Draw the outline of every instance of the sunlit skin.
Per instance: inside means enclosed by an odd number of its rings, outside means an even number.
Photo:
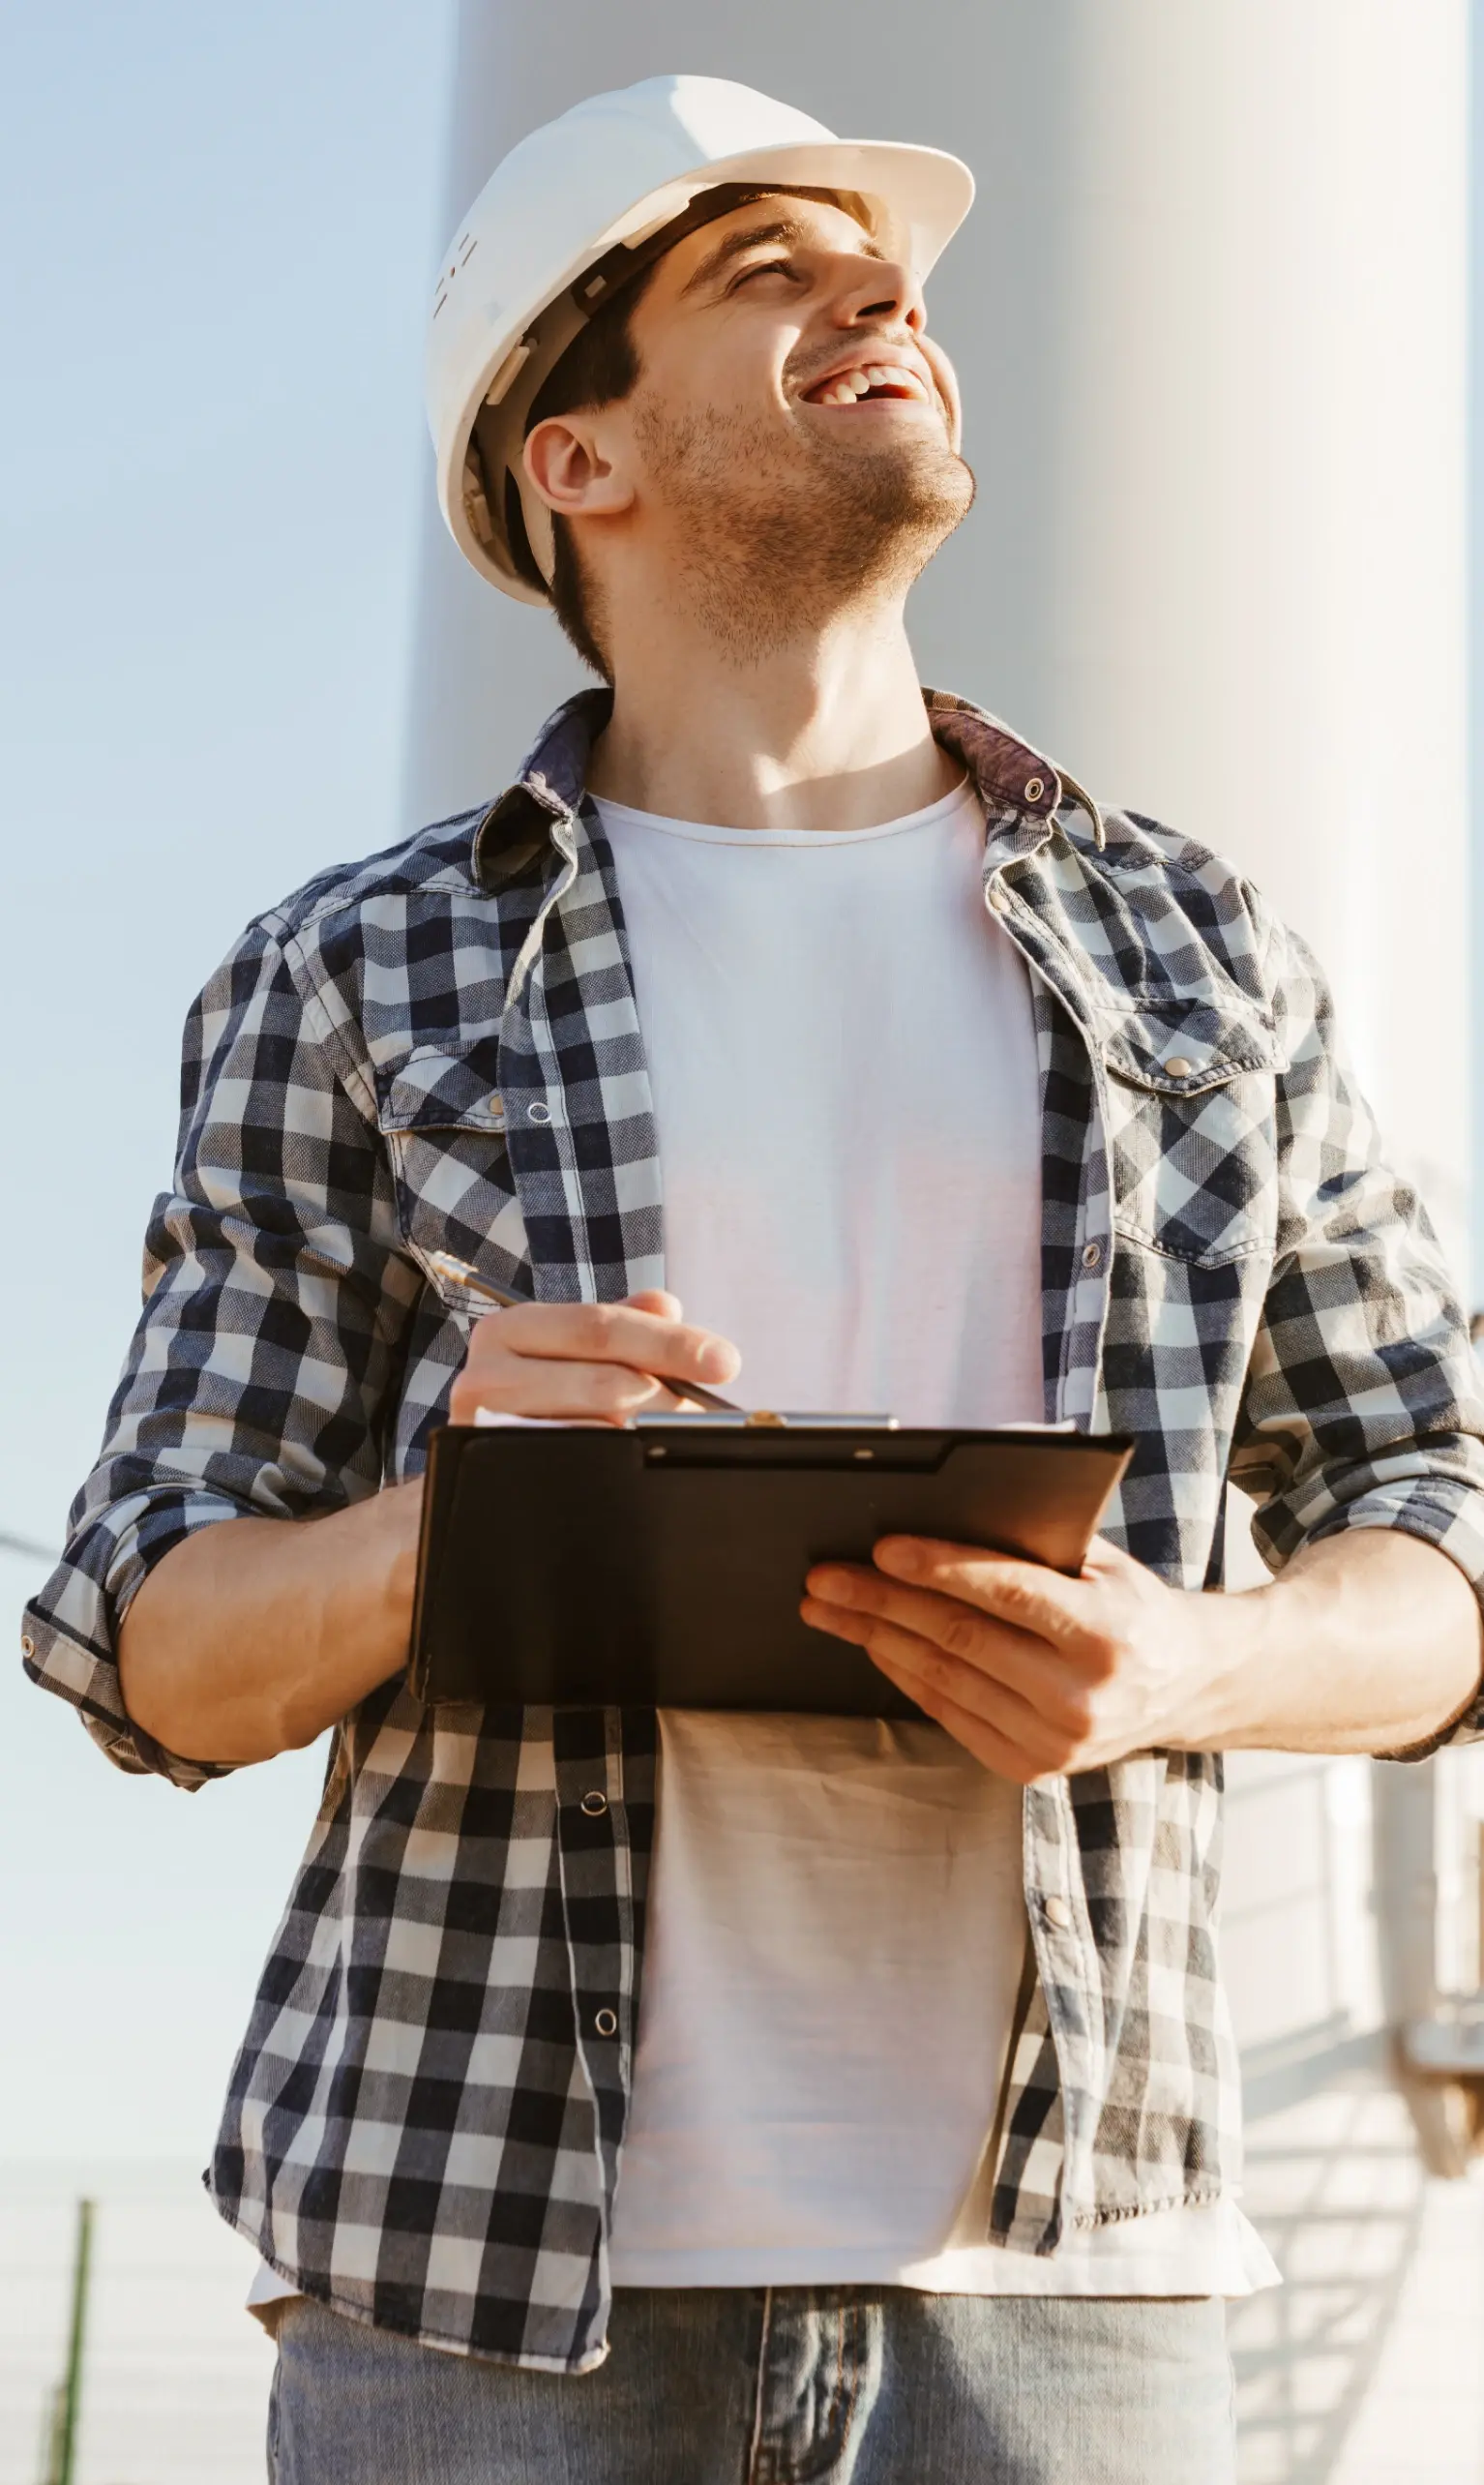
[[[947,792],[958,773],[930,734],[903,614],[911,581],[966,509],[972,482],[958,454],[959,402],[950,365],[927,335],[921,286],[881,237],[834,205],[789,198],[751,205],[686,238],[662,262],[634,317],[642,376],[628,402],[543,423],[527,442],[527,469],[551,507],[568,519],[598,598],[616,699],[591,772],[595,791],[670,817],[824,833],[896,819]],[[1096,1544],[1078,1579],[965,1547],[891,1538],[868,1566],[823,1564],[809,1574],[800,1609],[814,1627],[853,1642],[989,1768],[1023,1783],[1152,1748],[1389,1751],[1424,1739],[1469,1703],[1479,1678],[1480,1623],[1471,1590],[1451,1561],[1415,1538],[1377,1529],[1313,1544],[1269,1587],[1229,1598],[1177,1591],[1107,1542]],[[170,1551],[143,1582],[120,1633],[120,1670],[130,1714],[170,1751],[201,1760],[246,1763],[311,1741],[404,1664],[408,1646],[422,1488],[416,1481],[307,1525],[254,1517],[204,1529]],[[657,1292],[615,1305],[527,1304],[478,1321],[450,1402],[455,1422],[479,1410],[615,1422],[682,1401],[671,1385],[734,1383],[739,1353]]]
[[[582,565],[594,583],[615,680],[614,715],[594,755],[593,789],[643,808],[746,827],[825,830],[872,826],[937,798],[958,774],[930,735],[904,614],[911,581],[968,506],[973,483],[958,453],[959,401],[950,362],[927,335],[921,285],[853,217],[821,202],[783,199],[741,209],[686,238],[661,262],[632,319],[641,376],[631,399],[543,423],[526,441],[526,466],[550,505],[572,524]],[[700,490],[663,454],[678,439],[732,450]],[[898,374],[866,396],[832,404],[854,370]],[[872,523],[869,503],[877,490],[907,503],[905,520]],[[731,621],[757,604],[741,645]]]
[[[957,450],[961,427],[957,383],[947,357],[928,336],[923,291],[912,272],[842,210],[810,200],[783,199],[743,208],[692,235],[664,259],[635,313],[632,329],[642,369],[641,386],[674,414],[740,412],[774,425],[781,444],[794,431],[812,432],[868,456],[907,428]],[[644,456],[635,437],[635,398],[613,406],[565,416],[539,427],[526,445],[526,465],[552,507],[573,518],[621,520],[643,504],[651,524],[661,511],[646,500]]]

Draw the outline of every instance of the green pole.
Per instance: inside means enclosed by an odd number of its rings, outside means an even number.
[[[78,2201],[69,2347],[65,2377],[57,2395],[57,2410],[47,2485],[74,2485],[75,2464],[80,2410],[94,2203],[86,2199]]]

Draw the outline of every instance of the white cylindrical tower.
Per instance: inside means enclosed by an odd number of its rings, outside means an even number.
[[[1212,0],[1193,11],[1165,0],[984,0],[971,12],[945,0],[906,13],[876,0],[757,1],[740,21],[662,0],[635,12],[558,0],[540,10],[463,0],[446,195],[449,231],[504,148],[579,95],[678,66],[775,87],[841,131],[925,138],[965,155],[982,183],[976,210],[933,281],[933,323],[961,367],[979,504],[916,593],[913,625],[925,674],[986,699],[1110,800],[1135,803],[1233,853],[1265,883],[1330,964],[1368,1085],[1461,1253],[1466,1194],[1468,923],[1465,890],[1468,14],[1463,0],[1433,0],[1399,31],[1390,0]],[[407,784],[411,809],[434,813],[487,793],[577,670],[557,634],[470,576],[436,524],[430,500]]]
[[[965,156],[981,181],[977,207],[931,284],[932,326],[960,366],[979,501],[915,594],[912,628],[924,677],[985,701],[1104,797],[1153,813],[1231,853],[1265,886],[1329,965],[1360,1069],[1404,1168],[1420,1181],[1463,1276],[1468,1219],[1469,1026],[1466,667],[1469,11],[1460,0],[1399,15],[1393,0],[923,0],[909,11],[882,0],[759,0],[737,17],[660,0],[624,12],[592,0],[462,0],[446,199],[449,232],[508,144],[582,95],[673,69],[734,76],[787,97],[843,134],[927,140]],[[1374,2423],[1421,2220],[1365,2227],[1370,2312],[1296,2383],[1309,2270],[1326,2233],[1270,2190],[1299,2164],[1316,2201],[1344,2160],[1364,2224],[1355,2115],[1380,2181],[1425,2199],[1378,2069],[1386,1991],[1375,1956],[1365,1765],[1246,1761],[1234,1772],[1227,1945],[1257,2114],[1253,2201],[1291,2271],[1281,2326],[1260,2299],[1235,2331],[1247,2384],[1249,2474],[1320,2476],[1347,2429]],[[408,821],[492,795],[578,669],[551,622],[505,601],[464,567],[435,517],[431,480],[408,752]],[[1411,1878],[1394,1920],[1414,1925],[1418,1841],[1394,1830],[1428,1786],[1416,1777],[1383,1808]],[[1447,2409],[1407,2455],[1416,2479],[1451,2471]]]

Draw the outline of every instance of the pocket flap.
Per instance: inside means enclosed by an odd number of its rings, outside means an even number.
[[[422,1045],[378,1077],[378,1120],[383,1132],[460,1127],[504,1134],[505,1107],[496,1086],[498,1038],[491,1034],[464,1048]]]
[[[1274,1033],[1255,1012],[1251,1017],[1201,999],[1172,996],[1102,1021],[1099,1044],[1106,1066],[1119,1079],[1151,1091],[1175,1095],[1199,1096],[1220,1086],[1241,1072],[1284,1070],[1289,1063]]]

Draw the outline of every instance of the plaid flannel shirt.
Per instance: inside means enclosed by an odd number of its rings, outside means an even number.
[[[451,1248],[500,1286],[546,1301],[610,1300],[664,1281],[660,1180],[646,1067],[611,860],[582,782],[606,695],[584,693],[551,719],[519,783],[493,804],[318,880],[252,925],[193,1007],[187,1033],[179,1163],[148,1231],[144,1309],[61,1567],[27,1613],[24,1656],[118,1765],[194,1787],[221,1772],[162,1751],[127,1716],[114,1656],[119,1621],[148,1570],[193,1530],[254,1512],[289,1520],[335,1510],[420,1470],[464,1349],[465,1322],[430,1274],[430,1254]],[[1139,1446],[1107,1532],[1176,1587],[1218,1583],[1227,1477],[1259,1498],[1258,1537],[1274,1569],[1307,1542],[1351,1527],[1399,1527],[1442,1547],[1477,1585],[1484,1576],[1484,1471],[1471,1353],[1425,1216],[1389,1171],[1334,1041],[1326,991],[1312,961],[1229,864],[1141,817],[1098,812],[1050,763],[967,704],[929,693],[935,733],[972,771],[987,807],[986,897],[1031,971],[1043,1105],[1045,1414],[1137,1435]],[[652,1713],[421,1708],[395,1680],[339,1725],[321,1809],[264,1971],[208,2179],[223,2213],[306,2292],[411,2338],[558,2371],[585,2371],[606,2353],[608,2229],[635,2043],[657,1751]],[[1024,1793],[1024,1886],[1037,1978],[1008,2074],[991,2232],[1007,2249],[1050,2253],[1064,2231],[1228,2191],[1239,2171],[1239,2082],[1214,1952],[1222,1780],[1218,1758],[1154,1751]],[[1484,1701],[1454,1731],[1484,1732]]]

